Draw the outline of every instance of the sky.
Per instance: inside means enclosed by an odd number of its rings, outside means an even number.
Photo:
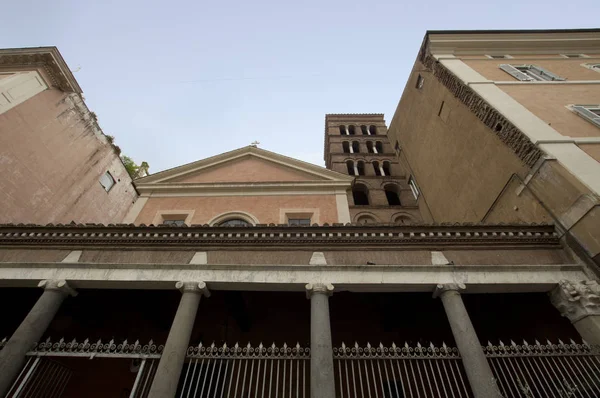
[[[476,0],[441,1],[333,0],[276,1],[272,0],[236,1],[151,1],[108,0],[64,1],[18,0],[3,3],[0,12],[0,48],[57,46],[82,88],[88,107],[95,112],[105,134],[112,135],[124,153],[138,162],[148,161],[152,173],[245,146],[257,140],[262,148],[323,166],[324,116],[328,113],[384,113],[386,122],[390,122],[426,31],[449,29],[531,29],[594,28],[600,25],[600,1],[582,0],[575,3],[554,0],[517,2]]]

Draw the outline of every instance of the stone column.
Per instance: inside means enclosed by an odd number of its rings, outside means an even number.
[[[62,280],[45,280],[40,282],[38,286],[44,288],[44,292],[3,348],[0,352],[0,396],[5,396],[24,365],[26,359],[25,355],[43,335],[56,314],[65,298],[69,295],[75,296],[77,293],[69,287],[66,281]],[[11,303],[3,303],[7,306]]]
[[[501,395],[492,372],[460,295],[459,291],[466,287],[462,284],[446,284],[437,286],[433,297],[440,297],[449,321],[469,382],[475,398],[499,398]]]
[[[176,287],[183,293],[174,319],[149,393],[148,398],[171,398],[175,396],[180,376],[185,360],[189,342],[201,297],[201,295],[210,296],[209,292],[204,282],[197,283],[193,282],[177,282]]]
[[[574,282],[562,280],[555,289],[549,293],[552,304],[560,311],[561,315],[568,318],[581,336],[588,344],[600,346],[600,285],[595,281],[588,281]]]
[[[311,398],[335,398],[333,356],[333,352],[328,301],[333,291],[333,286],[330,284],[319,284],[306,284],[307,296],[311,302],[311,354],[310,383]]]

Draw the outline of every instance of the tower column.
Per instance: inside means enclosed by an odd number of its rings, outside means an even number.
[[[501,394],[497,386],[492,372],[465,307],[459,292],[466,287],[461,284],[446,284],[437,286],[433,297],[440,297],[442,302],[450,324],[454,338],[458,347],[469,382],[475,398],[500,398]]]
[[[32,348],[35,343],[39,341],[58,311],[65,298],[69,295],[74,296],[78,294],[63,280],[45,280],[40,282],[38,286],[44,288],[44,292],[0,352],[0,396],[5,396],[24,365],[27,352]]]
[[[555,289],[549,293],[552,304],[560,311],[561,315],[568,318],[581,336],[588,344],[595,345],[600,345],[600,285],[595,281],[588,281],[574,282],[562,280]]]
[[[197,283],[193,282],[177,282],[176,287],[183,293],[165,345],[148,397],[151,398],[171,398],[175,396],[177,389],[181,371],[184,364],[188,347],[200,300],[202,295],[209,296],[209,292],[204,282]]]
[[[329,308],[329,298],[334,290],[331,284],[319,284],[306,284],[307,297],[311,300],[311,338],[310,342],[311,350],[310,362],[311,366],[310,379],[310,384],[311,398],[335,398],[333,355]]]

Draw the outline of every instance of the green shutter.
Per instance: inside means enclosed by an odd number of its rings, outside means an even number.
[[[501,69],[517,79],[517,80],[524,81],[534,81],[535,79],[521,72],[511,65],[507,64],[501,64],[499,65],[500,69]]]
[[[586,119],[591,122],[600,127],[600,116],[597,114],[587,109],[591,107],[596,109],[600,108],[600,105],[596,106],[573,105],[573,110]]]
[[[567,80],[541,67],[534,65],[529,65],[529,67],[532,71],[534,73],[541,77],[543,80],[552,81],[562,81]]]

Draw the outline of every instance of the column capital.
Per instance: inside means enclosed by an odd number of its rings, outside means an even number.
[[[448,284],[437,284],[433,293],[433,297],[436,298],[447,292],[454,291],[458,293],[462,293],[460,292],[466,289],[466,288],[465,284],[461,283],[452,283]]]
[[[590,315],[600,315],[600,285],[595,281],[591,280],[575,282],[565,280],[561,280],[558,284],[549,294],[551,302],[560,312],[562,316],[566,317],[573,323],[578,321]]]
[[[46,290],[55,290],[60,291],[66,294],[66,295],[70,295],[74,297],[78,295],[77,291],[71,287],[69,285],[65,280],[43,280],[38,283],[38,287],[43,288]]]
[[[310,299],[313,294],[324,294],[330,297],[333,293],[334,287],[332,284],[326,283],[328,284],[322,283],[309,283],[305,285],[305,286],[307,298],[309,298]]]
[[[176,288],[182,292],[180,293],[191,292],[201,294],[206,297],[210,297],[210,292],[205,282],[196,282],[180,281],[176,283]]]

